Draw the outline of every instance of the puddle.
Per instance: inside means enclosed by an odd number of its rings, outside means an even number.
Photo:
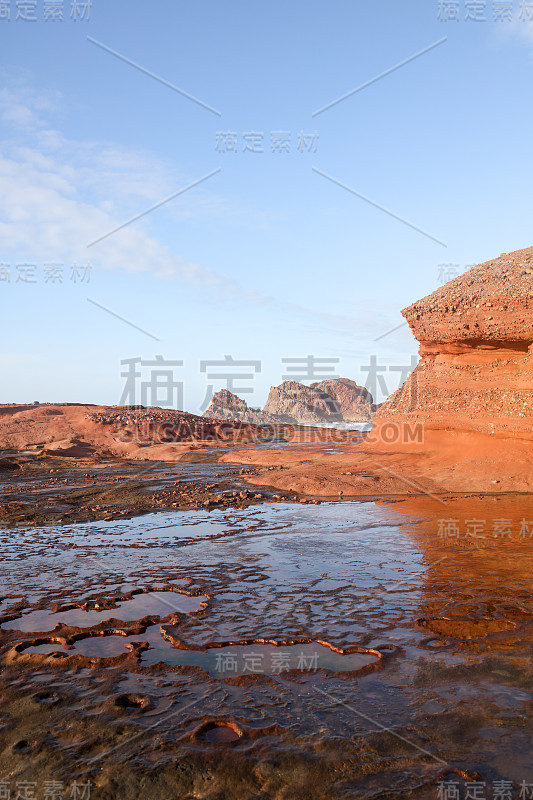
[[[235,725],[231,723],[221,722],[207,722],[195,733],[195,738],[199,741],[211,744],[217,744],[221,745],[228,744],[232,744],[238,741],[242,738],[242,731]]]
[[[205,741],[216,744],[224,744],[238,741],[240,737],[234,730],[227,726],[216,726],[205,732],[203,739]]]
[[[192,597],[171,591],[161,591],[144,593],[136,595],[130,600],[123,601],[113,608],[98,610],[93,609],[87,610],[78,608],[65,611],[53,612],[46,610],[31,611],[20,618],[4,623],[1,627],[5,630],[15,630],[23,632],[52,632],[59,623],[73,627],[88,628],[110,619],[117,619],[123,622],[129,622],[137,620],[149,615],[156,615],[163,619],[173,613],[180,613],[184,614],[198,612],[202,607],[202,603],[206,603],[208,598],[204,595]]]
[[[91,658],[113,658],[125,654],[129,643],[147,642],[150,648],[141,653],[141,664],[147,666],[161,662],[170,666],[199,667],[215,678],[236,677],[248,675],[280,675],[291,670],[308,674],[323,670],[334,672],[365,672],[379,664],[380,656],[375,652],[339,653],[326,646],[315,643],[310,643],[281,646],[270,644],[237,645],[208,648],[204,650],[186,650],[173,646],[161,633],[160,624],[150,626],[143,634],[131,636],[112,635],[104,636],[93,636],[79,640],[68,648],[60,643],[51,642],[30,646],[22,651],[28,654],[43,654],[60,653],[68,656],[79,655]]]
[[[150,649],[141,654],[141,663],[148,666],[161,661],[169,665],[199,667],[215,678],[236,677],[247,675],[279,675],[290,670],[308,673],[323,669],[334,672],[351,671],[359,671],[379,663],[379,656],[373,653],[355,653],[343,655],[332,650],[328,647],[315,643],[281,646],[266,644],[238,645],[212,648],[202,651],[176,648],[163,638],[150,638]]]
[[[13,596],[15,597],[6,598],[0,601],[0,613],[5,612],[9,608],[15,605],[20,602],[24,598],[21,596]]]
[[[62,652],[66,653],[68,652],[66,647],[60,643],[50,643],[32,646],[24,650],[24,653],[35,654],[51,654],[57,652]]]

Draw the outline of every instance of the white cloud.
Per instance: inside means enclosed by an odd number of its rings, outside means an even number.
[[[184,259],[148,234],[146,218],[127,226],[90,248],[89,244],[201,176],[184,176],[175,168],[144,152],[101,142],[68,140],[60,132],[49,127],[49,117],[53,117],[61,106],[59,95],[42,96],[34,92],[23,78],[18,78],[13,88],[0,90],[0,118],[13,127],[13,136],[2,143],[0,162],[0,261],[34,259],[66,263],[91,263],[95,268],[152,274],[160,278],[182,281],[202,291],[211,291],[218,299],[223,295],[260,306],[267,311],[287,313],[312,331],[353,337],[374,328],[379,332],[389,326],[388,315],[371,311],[351,316],[312,310],[246,289],[231,278]],[[216,217],[239,224],[261,225],[258,214],[243,211],[204,187],[199,187],[186,196],[188,201],[164,212],[183,218],[193,216],[209,219]]]
[[[13,137],[3,142],[4,156],[0,157],[0,220],[1,260],[8,260],[9,254],[16,254],[19,259],[28,257],[65,262],[92,263],[102,269],[122,269],[129,272],[149,272],[159,277],[179,279],[200,288],[253,297],[234,281],[209,269],[185,260],[145,232],[143,220],[123,228],[93,247],[87,248],[90,243],[121,225],[132,216],[159,202],[189,182],[175,170],[142,152],[97,142],[76,142],[65,139],[61,133],[47,128],[45,116],[56,107],[51,99],[38,96],[19,78],[15,88],[0,90],[0,118],[13,127]]]
[[[12,125],[20,132],[32,133],[38,129],[46,126],[45,120],[57,111],[60,105],[61,97],[58,92],[37,92],[31,85],[26,74],[20,70],[15,73],[0,72],[0,77],[6,85],[0,89],[0,119],[4,122]]]
[[[183,259],[136,227],[123,228],[93,247],[88,248],[89,243],[117,227],[123,220],[94,205],[79,200],[76,196],[76,188],[69,176],[54,164],[40,163],[40,159],[32,157],[22,161],[0,158],[0,236],[4,252],[1,256],[6,260],[6,252],[17,253],[24,258],[30,257],[67,263],[91,263],[99,268],[108,269],[121,268],[128,272],[149,272],[158,277],[183,280],[195,287],[223,291],[232,295],[245,293],[237,283],[226,277]],[[113,206],[118,207],[119,202],[116,198]]]

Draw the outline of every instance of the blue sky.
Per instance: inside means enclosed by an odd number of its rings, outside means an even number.
[[[470,265],[531,244],[531,155],[533,44],[533,5],[514,0],[509,19],[493,19],[505,4],[486,0],[483,21],[466,20],[468,0],[443,5],[459,8],[460,20],[439,20],[439,1],[241,3],[116,0],[93,0],[89,19],[71,19],[71,0],[65,0],[63,20],[44,20],[46,0],[35,0],[36,21],[16,20],[17,0],[10,0],[11,18],[0,19],[0,141],[0,295],[3,323],[0,402],[57,401],[117,404],[124,390],[120,361],[129,358],[182,360],[174,381],[184,383],[184,407],[198,414],[209,385],[224,389],[225,379],[212,380],[200,371],[200,360],[261,360],[261,373],[234,384],[254,390],[241,396],[258,406],[286,371],[280,359],[305,357],[338,358],[334,371],[364,384],[371,355],[385,368],[377,400],[397,388],[401,373],[388,368],[410,364],[418,346],[406,327],[382,337],[402,322],[401,309],[441,285],[443,269],[461,272]],[[427,48],[426,52],[321,113],[313,113]],[[244,151],[245,135],[253,130],[264,152]],[[290,136],[289,150],[272,151],[272,135]],[[87,246],[139,214],[145,215],[92,246]],[[143,213],[203,178],[200,183],[148,213]],[[237,152],[225,149],[235,135]],[[146,74],[142,69],[161,77],[173,88]],[[150,380],[143,366],[140,380]],[[52,280],[49,264],[58,266]]]

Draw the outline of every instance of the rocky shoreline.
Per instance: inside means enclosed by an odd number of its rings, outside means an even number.
[[[255,412],[229,392],[218,393],[213,401],[223,417],[239,416],[243,419],[203,417],[169,409],[55,404],[0,407],[0,474],[18,469],[17,457],[31,458],[47,472],[46,459],[104,461],[174,462],[193,458],[245,465],[252,470],[245,477],[248,483],[302,499],[363,497],[468,492],[533,492],[533,247],[481,264],[402,312],[420,342],[421,361],[406,382],[374,415],[372,430],[364,434],[301,426],[285,421],[313,413],[321,419],[354,416],[354,406],[370,415],[371,396],[351,381],[342,379],[307,386],[288,382],[272,389],[264,412]],[[160,499],[174,507],[208,507],[237,500],[218,497],[220,490],[204,488],[195,495],[176,487],[173,495]],[[257,423],[263,413],[277,424]],[[91,506],[88,497],[80,494],[80,505]]]
[[[419,492],[533,492],[533,252],[533,247],[508,254],[473,268],[402,312],[420,343],[421,361],[401,388],[390,397],[375,414],[372,429],[356,452],[341,454],[324,461],[315,454],[292,451],[290,469],[277,485],[325,495],[372,493],[372,488],[399,489],[408,494]],[[234,454],[244,463],[265,464],[283,462],[285,456],[268,452]]]

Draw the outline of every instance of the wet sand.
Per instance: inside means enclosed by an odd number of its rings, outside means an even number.
[[[292,497],[291,493],[272,488],[252,489],[245,480],[258,471],[251,467],[231,466],[217,463],[224,450],[208,451],[183,454],[176,462],[150,462],[144,464],[126,459],[94,459],[76,460],[75,464],[63,458],[34,457],[23,454],[3,457],[13,468],[0,470],[0,524],[6,526],[80,522],[102,519],[122,519],[160,509],[178,508],[197,509],[245,508],[251,503]]]
[[[454,781],[462,787],[483,780],[490,799],[494,781],[508,780],[517,797],[522,780],[533,784],[531,715],[533,620],[533,498],[524,494],[408,497],[314,503],[296,493],[285,499],[239,497],[253,475],[240,475],[240,467],[208,461],[160,465],[135,491],[153,494],[174,490],[175,479],[204,487],[227,481],[228,505],[194,508],[138,506],[112,498],[115,511],[96,509],[93,518],[79,522],[63,509],[63,516],[37,524],[27,515],[0,531],[4,565],[0,586],[0,778],[16,789],[17,782],[59,781],[68,789],[74,781],[92,783],[92,797],[277,798],[404,797],[437,798],[439,781]],[[99,479],[81,464],[100,492],[118,485],[138,465],[99,465]],[[28,503],[39,493],[57,500],[35,471],[23,473]],[[72,466],[54,475],[79,492],[81,476]],[[124,514],[123,518],[101,519],[106,514]]]

